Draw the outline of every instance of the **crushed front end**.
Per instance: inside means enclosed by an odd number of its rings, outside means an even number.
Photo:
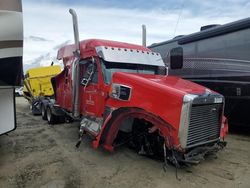
[[[174,151],[174,156],[178,162],[188,164],[196,164],[203,160],[205,156],[210,154],[215,153],[224,148],[226,145],[224,138],[228,132],[228,126],[226,118],[223,116],[224,106],[224,99],[222,95],[207,90],[204,95],[198,95],[188,94],[184,96],[183,100],[183,104],[181,112],[180,124],[179,129],[179,135],[178,135],[180,144],[178,149]]]

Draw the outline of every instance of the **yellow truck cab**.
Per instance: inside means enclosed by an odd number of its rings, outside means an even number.
[[[28,70],[25,75],[24,84],[23,96],[30,102],[32,106],[32,110],[33,114],[40,114],[41,112],[39,102],[41,98],[48,97],[53,97],[54,93],[53,88],[51,82],[51,78],[55,76],[61,72],[61,68],[58,64],[54,66],[50,66],[34,68]]]

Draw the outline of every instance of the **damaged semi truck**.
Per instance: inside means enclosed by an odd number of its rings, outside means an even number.
[[[223,96],[204,87],[186,80],[168,75],[161,56],[142,46],[114,41],[92,39],[90,40],[78,41],[77,17],[74,11],[70,10],[73,17],[74,24],[75,44],[62,47],[58,52],[57,58],[63,61],[64,70],[51,80],[55,94],[55,100],[45,100],[43,104],[43,118],[48,120],[48,123],[53,124],[64,117],[69,117],[80,122],[80,141],[86,132],[93,138],[92,144],[95,149],[100,145],[110,151],[123,144],[128,144],[140,154],[149,156],[156,155],[160,156],[176,165],[183,163],[197,163],[208,153],[217,151],[225,146],[224,138],[227,133],[227,121],[223,115],[224,101]],[[182,51],[179,50],[171,54],[171,60],[180,65],[182,64]]]

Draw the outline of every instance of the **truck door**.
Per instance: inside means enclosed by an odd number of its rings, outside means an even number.
[[[104,107],[104,93],[101,89],[100,84],[100,78],[101,74],[100,67],[95,63],[88,61],[90,62],[85,63],[81,69],[80,70],[84,73],[80,74],[81,85],[80,90],[80,96],[81,104],[80,108],[81,114],[83,114],[97,117],[101,117],[103,113]],[[91,76],[87,74],[88,70],[90,74],[91,69],[93,69],[93,72]],[[85,80],[89,78],[89,76],[90,76],[90,81]]]
[[[70,111],[72,108],[72,99],[71,84],[71,79],[69,74],[69,70],[70,71],[68,67],[67,66],[65,70],[64,81],[64,86],[63,84],[64,91],[62,92],[63,98],[63,102],[64,108],[65,108]]]

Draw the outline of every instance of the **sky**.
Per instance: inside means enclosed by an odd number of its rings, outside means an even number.
[[[130,43],[141,44],[141,25],[144,24],[147,26],[147,45],[168,40],[178,35],[188,34],[199,31],[200,27],[209,24],[223,24],[245,18],[250,16],[250,2],[246,0],[150,0],[128,0],[124,1],[120,0],[23,0],[24,42],[24,64],[28,64],[41,56],[55,56],[55,47],[66,41],[73,42],[72,16],[68,13],[69,8],[74,8],[78,15],[79,28],[80,36],[80,40],[92,38],[96,38],[120,41]],[[53,55],[47,53],[53,51]]]

